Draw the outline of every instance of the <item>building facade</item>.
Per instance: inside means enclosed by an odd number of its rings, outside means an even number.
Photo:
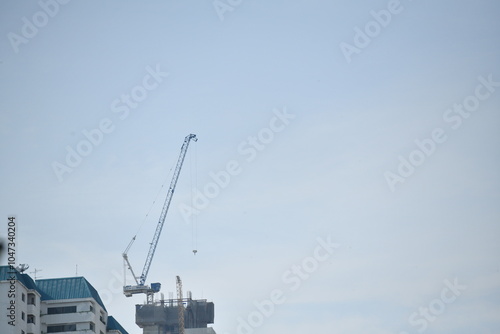
[[[15,333],[16,334],[41,333],[40,319],[41,309],[41,295],[37,288],[35,283],[29,275],[23,274],[15,270],[10,270],[8,266],[0,266],[0,306],[2,317],[0,320],[0,333],[5,334]]]
[[[183,309],[184,334],[215,334],[214,330],[208,324],[214,324],[214,303],[204,299],[196,300],[192,299],[190,291],[188,297],[183,299],[181,308],[180,301],[176,299],[160,300],[150,304],[144,304],[136,305],[136,324],[143,330],[143,334],[180,334],[179,314],[180,310]]]
[[[83,277],[75,277],[38,280],[34,281],[30,276],[8,266],[0,266],[0,306],[1,310],[0,329],[0,334],[47,334],[51,333],[68,334],[128,334],[118,322],[112,316],[108,316],[107,311],[99,295],[93,286]]]

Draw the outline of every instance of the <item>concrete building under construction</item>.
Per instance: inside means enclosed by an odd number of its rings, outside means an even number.
[[[206,325],[214,323],[214,303],[204,299],[198,300],[193,300],[189,292],[187,296],[181,303],[178,299],[170,299],[157,301],[151,304],[144,304],[136,305],[136,324],[143,329],[143,334],[182,334],[181,323],[183,320],[184,330],[184,334],[215,334],[215,331]],[[183,313],[181,316],[179,312]]]

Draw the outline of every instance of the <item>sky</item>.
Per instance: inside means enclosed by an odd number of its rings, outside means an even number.
[[[134,235],[138,235],[128,254],[135,272],[141,272],[184,138],[195,133],[199,141],[191,141],[146,283],[160,282],[166,299],[175,289],[175,276],[181,276],[184,290],[215,303],[215,331],[220,334],[315,333],[375,334],[452,333],[494,334],[500,332],[500,114],[500,4],[493,0],[394,1],[259,0],[70,1],[66,0],[10,1],[0,3],[0,222],[0,236],[5,240],[9,216],[16,216],[16,262],[29,264],[28,274],[41,278],[84,276],[98,290],[108,310],[131,334],[142,333],[134,322],[135,304],[144,303],[145,296],[124,297],[121,291],[124,279],[122,253]]]

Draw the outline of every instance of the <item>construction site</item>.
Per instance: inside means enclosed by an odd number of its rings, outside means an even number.
[[[150,304],[136,305],[136,324],[143,329],[143,334],[148,334],[169,333],[173,334],[178,333],[195,334],[216,333],[213,329],[206,326],[214,323],[214,304],[205,300],[193,300],[189,292],[187,298],[177,299],[160,300]],[[178,283],[178,287],[181,288],[182,284],[177,276]],[[179,291],[180,296],[182,291]]]
[[[20,333],[29,334],[62,333],[85,333],[89,331],[102,334],[129,334],[113,317],[109,316],[97,290],[83,277],[60,278],[47,280],[37,280],[35,271],[35,279],[24,273],[30,267],[25,264],[17,266],[12,262],[7,266],[1,267],[0,284],[3,295],[12,296],[12,301],[1,301],[2,309],[14,314],[9,322],[2,322],[10,316],[1,318],[0,329],[1,334]],[[196,135],[190,134],[184,138],[156,227],[141,273],[137,276],[130,262],[128,254],[136,238],[135,234],[122,254],[124,269],[124,277],[123,296],[143,295],[147,298],[144,304],[135,305],[135,322],[144,334],[215,334],[215,330],[207,325],[214,323],[214,303],[203,299],[193,299],[190,290],[184,296],[181,276],[175,276],[176,296],[172,293],[165,299],[160,282],[148,283],[148,274],[150,270],[184,161],[191,141],[197,141]],[[26,307],[21,309],[22,320],[27,316],[28,322],[18,320],[15,314],[18,310],[10,311],[9,305],[24,304],[27,295],[28,301]],[[127,284],[127,279],[130,275],[134,281],[131,285]],[[192,249],[195,256],[198,250]],[[82,312],[88,315],[82,317]],[[18,301],[20,293],[22,298]]]
[[[147,302],[141,305],[136,305],[136,324],[143,329],[143,334],[189,334],[216,333],[213,329],[206,326],[214,323],[214,304],[205,300],[193,300],[190,291],[184,299],[181,277],[176,276],[176,282],[177,298],[164,299],[163,294],[159,300],[155,300],[155,294],[159,293],[162,283],[154,283],[146,284],[148,275],[171,202],[190,142],[198,140],[195,134],[189,134],[184,139],[169,188],[163,206],[142,272],[138,277],[134,271],[128,257],[128,253],[137,236],[134,236],[123,253],[124,271],[128,269],[135,281],[135,285],[127,285],[123,286],[123,292],[126,297],[130,297],[135,294],[145,294]],[[192,251],[196,255],[196,249]]]

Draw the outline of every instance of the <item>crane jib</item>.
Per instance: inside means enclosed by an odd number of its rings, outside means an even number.
[[[197,140],[196,135],[191,134],[185,137],[178,160],[177,164],[165,201],[155,234],[151,243],[150,249],[145,263],[141,277],[141,284],[145,283],[156,248],[170,204],[180,173],[188,147],[189,143],[192,138]]]
[[[134,293],[145,293],[149,295],[151,291],[158,292],[160,287],[155,285],[154,289],[145,286],[146,279],[152,262],[159,239],[171,201],[180,173],[190,141],[191,140],[197,141],[198,140],[195,134],[190,134],[185,137],[177,163],[173,175],[169,189],[167,193],[158,224],[150,246],[139,282],[138,286],[134,287],[128,286],[124,287],[124,293],[128,296]],[[132,269],[129,264],[129,268],[133,274]],[[124,254],[124,258],[126,258],[126,251]]]

